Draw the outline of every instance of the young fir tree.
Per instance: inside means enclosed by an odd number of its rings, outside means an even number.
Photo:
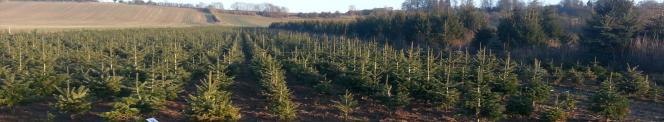
[[[251,67],[255,74],[259,76],[264,93],[270,102],[269,111],[277,115],[281,120],[293,120],[297,118],[296,104],[291,100],[292,93],[290,91],[287,86],[285,79],[286,78],[281,64],[273,57],[264,50],[257,45],[255,43],[252,47],[252,51],[253,55]]]
[[[474,117],[478,122],[483,119],[487,120],[492,121],[502,118],[503,116],[504,107],[502,103],[501,98],[498,94],[492,91],[488,85],[489,81],[492,77],[488,71],[492,71],[490,65],[491,67],[491,61],[487,54],[486,55],[484,51],[480,51],[477,55],[476,59],[478,64],[475,68],[475,73],[473,81],[465,82],[465,88],[466,92],[464,93],[463,100],[460,107],[461,112],[466,115]]]
[[[493,85],[492,91],[494,91],[500,93],[505,97],[511,96],[516,94],[518,90],[519,82],[517,74],[515,73],[516,67],[516,62],[510,59],[512,58],[508,56],[504,61],[503,67],[498,75],[497,81],[493,83],[492,87]]]
[[[573,82],[573,85],[576,85],[576,88],[579,88],[584,86],[585,78],[585,76],[583,72],[579,70],[578,70],[575,68],[571,68],[567,71]]]
[[[562,100],[562,104],[560,106],[566,111],[570,112],[574,112],[574,111],[577,107],[577,103],[576,96],[572,94],[569,93],[569,91],[566,91],[564,95],[563,93]]]
[[[589,110],[596,114],[604,117],[605,121],[610,121],[608,120],[615,119],[620,120],[624,118],[629,112],[629,102],[627,98],[623,96],[618,93],[612,80],[613,74],[612,72],[610,76],[607,81],[602,82],[600,89],[596,93],[590,97],[590,101]]]
[[[140,118],[141,112],[140,108],[138,108],[138,99],[129,97],[124,97],[126,98],[121,98],[120,101],[114,102],[112,111],[101,113],[100,116],[106,120],[113,121],[136,121]]]
[[[69,114],[72,119],[76,116],[81,115],[87,112],[92,109],[91,103],[89,99],[89,89],[84,86],[76,87],[72,88],[67,82],[67,87],[63,89],[63,88],[56,87],[59,94],[55,97],[57,101],[56,102],[53,106],[63,114]]]
[[[190,107],[187,111],[188,115],[192,120],[199,121],[236,121],[241,118],[239,108],[232,105],[230,98],[230,93],[222,90],[224,89],[221,83],[225,82],[229,82],[233,78],[225,76],[225,72],[221,71],[221,77],[213,77],[212,71],[208,74],[208,78],[202,82],[202,84],[196,86],[197,90],[196,95],[189,95],[188,103]]]
[[[566,92],[565,98],[561,105],[561,103],[559,101],[559,94],[556,94],[556,97],[555,102],[553,106],[553,108],[549,108],[543,112],[540,116],[540,118],[542,121],[551,122],[556,122],[565,121],[567,118],[567,114],[569,113],[565,112],[570,110],[571,109],[566,109],[570,103],[567,102],[571,102],[567,100],[572,99],[570,95],[569,97],[569,92]]]
[[[562,65],[561,63],[561,66],[556,66],[551,63],[549,63],[549,67],[552,71],[553,70],[550,76],[551,81],[552,79],[552,84],[556,85],[560,85],[560,84],[567,76],[566,72],[564,72]]]
[[[455,81],[461,81],[461,79],[457,79],[457,80],[453,79],[453,75],[457,75],[453,72],[456,68],[457,61],[453,60],[452,53],[450,52],[447,59],[443,69],[444,69],[444,84],[442,84],[443,89],[437,93],[441,95],[441,102],[440,100],[439,106],[446,111],[450,109],[457,104],[459,100],[460,94],[456,87],[457,82]]]
[[[33,98],[34,90],[30,87],[32,83],[32,82],[24,80],[16,79],[14,75],[10,75],[3,78],[0,88],[0,106],[5,107],[14,107],[15,105],[23,103]]]
[[[107,120],[114,121],[135,121],[140,119],[141,115],[147,114],[151,115],[156,113],[159,109],[163,108],[163,104],[166,100],[166,96],[162,94],[163,95],[155,94],[148,86],[148,82],[139,83],[138,79],[134,84],[133,88],[131,88],[132,92],[130,96],[122,98],[120,100],[113,103],[113,107],[111,111],[100,114],[101,117]]]
[[[620,87],[619,86],[618,90],[628,95],[638,97],[643,97],[647,96],[648,92],[651,88],[650,89],[650,84],[647,77],[646,76],[642,74],[642,72],[637,70],[637,67],[627,67],[628,71],[624,73],[625,79],[625,80],[619,83],[618,83]]]
[[[529,81],[523,87],[523,92],[525,96],[530,98],[535,109],[537,109],[538,108],[537,103],[546,100],[550,95],[553,88],[543,81],[547,74],[545,69],[541,67],[541,64],[539,60],[535,60],[535,61],[532,67],[529,72],[530,72],[531,77]]]
[[[97,97],[104,99],[110,99],[114,98],[119,95],[121,91],[124,86],[122,83],[123,83],[124,77],[118,76],[108,76],[101,79],[93,80],[91,80],[90,85],[92,93],[93,94]]]
[[[567,117],[567,113],[561,108],[556,105],[556,107],[548,109],[549,110],[544,111],[540,117],[540,120],[546,122],[561,122],[566,121]]]
[[[522,95],[517,95],[509,98],[506,104],[506,112],[507,114],[519,117],[527,117],[531,116],[534,110],[533,102],[532,98]]]
[[[334,107],[341,112],[342,117],[345,119],[350,119],[349,116],[358,106],[358,102],[352,98],[355,96],[347,90],[345,94],[340,96],[340,101],[334,101]]]

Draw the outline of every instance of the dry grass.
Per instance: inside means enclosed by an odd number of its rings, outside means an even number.
[[[178,27],[202,25],[207,25],[208,23],[204,13],[194,9],[166,7],[152,6],[132,5],[108,3],[85,3],[63,2],[0,2],[0,26],[1,30],[6,31],[10,26],[13,31],[39,29],[45,29],[92,28],[115,28],[138,27]]]
[[[344,21],[352,20],[355,18],[351,17],[345,17],[329,19],[330,18],[299,18],[295,17],[281,18],[276,18],[259,16],[249,15],[240,15],[224,13],[215,13],[216,16],[220,18],[220,21],[221,25],[228,26],[232,26],[253,27],[268,27],[271,23],[276,22],[296,21],[315,20],[331,20],[331,21],[335,20]]]
[[[219,23],[209,22],[206,13],[193,9],[169,7],[107,3],[87,3],[65,2],[0,2],[0,32],[5,33],[11,28],[11,32],[24,32],[28,31],[47,32],[70,30],[91,29],[108,29],[131,28],[177,27],[184,27],[210,25],[237,26],[244,27],[267,27],[273,22],[316,20],[338,20],[345,21],[355,19],[352,17],[345,17],[332,19],[324,18],[299,18],[295,17],[283,18],[275,18],[259,16],[239,15],[215,12],[216,17],[221,21]]]

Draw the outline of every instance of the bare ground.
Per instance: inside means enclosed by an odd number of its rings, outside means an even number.
[[[209,25],[207,18],[203,12],[194,9],[140,5],[133,5],[110,3],[96,3],[86,2],[82,3],[74,2],[0,2],[0,30],[6,31],[10,28],[15,31],[37,29],[57,29],[80,28],[116,28],[139,27],[177,27],[203,25]]]

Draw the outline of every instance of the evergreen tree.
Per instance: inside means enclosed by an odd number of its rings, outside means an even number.
[[[543,83],[543,78],[545,78],[547,74],[545,69],[540,66],[541,64],[539,60],[535,60],[535,61],[530,72],[531,77],[529,81],[523,87],[524,92],[523,90],[524,95],[532,100],[532,106],[536,106],[534,107],[537,108],[537,104],[538,102],[542,102],[549,98],[550,95],[553,88],[544,82]]]
[[[79,115],[83,114],[88,111],[92,109],[91,103],[89,99],[89,89],[84,86],[77,87],[73,88],[69,86],[69,82],[66,88],[64,89],[60,88],[56,88],[59,93],[56,97],[57,102],[53,106],[63,114],[69,114],[72,119],[76,116]]]
[[[557,122],[566,121],[567,117],[566,113],[565,112],[562,108],[556,107],[546,110],[544,113],[542,113],[541,117],[541,121],[548,122]]]
[[[227,82],[231,82],[233,79],[225,75],[226,72],[220,71],[219,77],[213,77],[212,73],[210,72],[207,79],[203,81],[201,85],[197,85],[197,89],[196,96],[192,95],[189,95],[189,99],[187,101],[190,107],[187,112],[192,120],[199,121],[237,121],[241,117],[239,112],[239,108],[232,105],[229,92],[223,91],[224,87],[222,83]]]
[[[500,22],[498,26],[498,31],[499,39],[504,42],[512,46],[522,47],[523,46],[539,45],[543,45],[545,40],[546,35],[541,25],[540,7],[531,7],[525,10],[521,9],[515,9],[513,15],[503,18]]]
[[[34,95],[34,89],[30,87],[32,83],[32,82],[24,80],[16,79],[15,76],[10,74],[9,76],[3,78],[2,83],[0,87],[0,106],[7,107],[14,107],[15,105],[23,103],[29,100],[34,98],[33,93]]]
[[[517,75],[515,72],[516,67],[516,63],[508,56],[505,60],[503,66],[504,64],[504,67],[499,74],[496,82],[494,82],[492,86],[493,86],[492,91],[498,92],[503,94],[503,96],[509,96],[514,95],[518,92],[519,80]]]
[[[624,118],[629,112],[629,102],[627,98],[619,94],[616,89],[612,80],[613,74],[612,72],[610,76],[607,81],[602,82],[601,88],[593,95],[590,97],[590,101],[589,110],[592,112],[605,118],[605,121],[609,121],[611,119],[617,119],[619,120]]]
[[[164,107],[163,104],[166,100],[167,95],[163,94],[159,94],[158,92],[154,92],[154,90],[150,90],[150,87],[147,85],[151,82],[138,83],[141,81],[135,81],[134,86],[131,88],[132,92],[130,96],[122,98],[120,100],[113,103],[113,107],[111,111],[102,113],[99,115],[103,118],[113,121],[135,121],[140,119],[141,115],[146,114],[154,114],[160,109]]]
[[[575,95],[570,94],[569,91],[566,91],[564,95],[563,93],[563,100],[561,106],[560,104],[561,108],[562,108],[566,111],[568,111],[573,112],[576,108],[577,101],[575,97]]]
[[[100,116],[101,117],[107,120],[114,121],[136,121],[140,118],[141,112],[140,107],[138,103],[138,99],[130,97],[124,97],[126,98],[122,98],[118,101],[113,103],[113,110],[108,112],[101,113]]]
[[[557,15],[557,9],[553,7],[548,6],[544,8],[542,21],[541,22],[542,27],[544,31],[550,39],[557,39],[555,40],[561,39],[564,33],[562,28],[561,27],[560,22],[561,24],[559,15]]]
[[[631,40],[639,29],[637,15],[633,11],[633,2],[629,0],[598,0],[593,5],[594,9],[594,13],[591,19],[587,22],[587,26],[585,28],[585,43],[593,52],[608,53],[604,51],[623,51],[627,47],[627,43]]]
[[[493,92],[488,84],[494,79],[492,66],[494,66],[495,61],[488,55],[487,55],[485,50],[480,50],[476,56],[475,62],[476,64],[474,72],[475,72],[474,79],[471,81],[465,82],[464,87],[465,90],[463,98],[460,109],[463,114],[470,115],[474,115],[477,121],[484,119],[491,121],[499,119],[503,117],[504,107],[500,97],[498,93]]]
[[[100,80],[99,79],[95,80],[89,80],[91,81],[89,86],[93,94],[98,97],[106,99],[110,99],[120,94],[122,87],[124,87],[123,83],[124,77],[116,76],[108,76]]]
[[[643,97],[647,96],[648,92],[651,88],[650,89],[650,84],[647,77],[646,76],[642,74],[642,72],[637,70],[637,67],[628,67],[626,72],[624,73],[625,79],[623,82],[618,82],[619,86],[618,90],[626,94],[633,96]]]
[[[358,107],[358,102],[354,100],[353,96],[354,95],[347,90],[345,94],[340,96],[340,101],[334,101],[334,107],[340,111],[342,115],[345,119],[349,119],[349,115]]]
[[[484,13],[474,6],[473,0],[466,0],[460,7],[460,9],[458,15],[461,19],[464,24],[464,27],[470,31],[475,32],[476,32],[485,26],[487,22],[486,22]]]
[[[506,104],[506,113],[511,114],[509,115],[514,115],[522,117],[526,117],[531,116],[534,110],[533,102],[532,98],[526,96],[520,95],[516,95],[518,96],[513,96],[509,98]]]

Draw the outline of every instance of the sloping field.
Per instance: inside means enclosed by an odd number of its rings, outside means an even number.
[[[221,25],[228,26],[232,26],[253,27],[265,27],[269,26],[272,22],[278,22],[295,21],[316,20],[321,20],[342,21],[349,21],[355,19],[351,17],[333,18],[335,19],[323,18],[299,18],[295,17],[283,18],[275,18],[259,16],[244,15],[240,15],[224,13],[215,13],[216,16],[219,17]]]
[[[24,29],[49,28],[113,28],[136,27],[176,27],[185,26],[208,25],[208,20],[203,12],[193,9],[154,6],[132,5],[108,3],[85,3],[63,2],[0,2],[0,26],[5,30],[10,27],[17,30]]]

